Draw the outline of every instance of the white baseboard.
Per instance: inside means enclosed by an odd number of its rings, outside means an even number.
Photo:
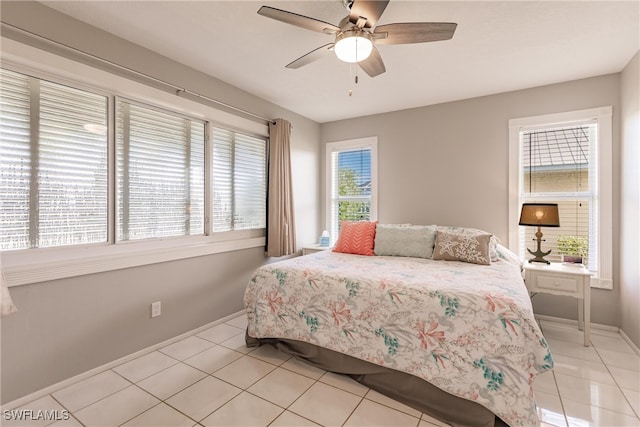
[[[614,326],[591,323],[591,328],[593,333],[613,333],[621,336],[630,346],[634,352],[640,356],[640,350],[622,330]],[[578,324],[577,320],[568,319],[536,314],[535,317],[537,319],[557,324],[563,327],[565,326],[573,328],[577,328]]]
[[[625,341],[629,344],[636,354],[640,356],[640,348],[638,348],[624,332],[625,331],[619,330],[620,334]]]
[[[169,339],[118,359],[108,363],[59,382],[27,395],[2,405],[2,410],[8,410],[17,408],[31,402],[62,389],[82,380],[86,379],[147,354],[210,328],[226,322],[244,314],[244,310],[235,313]]]
[[[535,314],[536,319],[555,323],[563,325],[570,325],[577,328],[579,322],[576,320],[561,318],[551,316]],[[592,330],[608,331],[609,332],[619,333],[620,331],[618,327],[613,326],[594,323],[592,321],[591,326]]]

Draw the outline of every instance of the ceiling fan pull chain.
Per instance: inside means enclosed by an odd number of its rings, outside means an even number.
[[[352,75],[355,75],[355,80],[357,84],[357,65],[353,63],[350,63],[349,66],[349,77],[350,79]],[[350,98],[353,94],[353,89],[349,88],[351,89],[348,89],[348,95]]]

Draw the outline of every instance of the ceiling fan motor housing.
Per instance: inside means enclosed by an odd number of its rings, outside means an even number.
[[[334,49],[336,54],[341,61],[352,63],[357,63],[369,57],[373,48],[373,43],[371,34],[368,31],[355,27],[337,33]]]

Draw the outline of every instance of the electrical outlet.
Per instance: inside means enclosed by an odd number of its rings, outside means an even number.
[[[161,302],[159,301],[155,302],[154,301],[151,305],[151,316],[152,318],[157,317],[161,315]]]

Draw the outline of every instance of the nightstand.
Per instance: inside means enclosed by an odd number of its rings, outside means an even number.
[[[302,255],[308,255],[314,253],[331,249],[331,247],[329,246],[321,246],[318,244],[312,244],[314,245],[309,245],[303,246],[302,251]]]
[[[591,274],[584,266],[567,266],[560,263],[543,264],[535,263],[525,263],[525,284],[530,293],[545,293],[559,295],[570,296],[579,299],[578,314],[578,323],[579,329],[584,331],[584,345],[588,347],[590,343],[590,278]]]

